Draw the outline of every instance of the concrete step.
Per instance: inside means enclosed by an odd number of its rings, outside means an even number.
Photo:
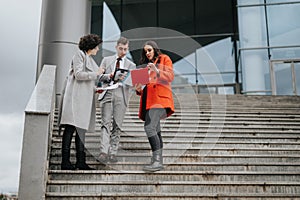
[[[300,131],[296,131],[288,129],[280,130],[261,130],[259,131],[247,129],[249,130],[218,130],[220,129],[199,130],[195,129],[188,132],[183,132],[180,128],[179,131],[174,131],[162,132],[163,138],[176,138],[190,141],[190,138],[206,138],[210,139],[211,138],[214,140],[218,138],[226,138],[230,139],[231,138],[260,139],[264,139],[268,138],[273,139],[281,139],[284,141],[286,138],[287,140],[291,139],[295,141],[300,141]],[[121,134],[121,139],[125,137],[138,138],[146,138],[146,133],[143,131],[132,130],[130,131],[123,131],[122,136]],[[86,133],[87,138],[91,137],[96,137],[98,138],[100,134],[100,130],[93,133]],[[57,130],[54,130],[52,136],[61,138],[62,134],[58,134]]]
[[[124,182],[144,181],[146,185],[148,183],[152,184],[154,180],[155,181],[170,182],[181,182],[183,185],[187,182],[193,182],[197,181],[198,184],[213,184],[223,182],[227,182],[227,184],[234,184],[237,182],[244,182],[244,184],[253,184],[253,182],[275,182],[279,183],[284,182],[289,182],[300,186],[300,173],[295,171],[287,172],[278,172],[274,171],[272,172],[264,171],[260,172],[238,171],[220,171],[216,172],[208,171],[172,171],[164,170],[152,173],[147,173],[143,171],[129,171],[121,170],[123,171],[111,170],[94,170],[90,171],[76,170],[71,171],[69,170],[49,170],[49,174],[51,178],[48,183],[60,182],[65,184],[69,181],[75,181],[73,182],[81,181],[86,184],[98,181],[102,182],[110,182],[113,184],[121,184],[119,183]],[[297,189],[300,190],[300,187]]]
[[[288,113],[283,111],[279,111],[275,113],[259,112],[253,112],[253,110],[247,110],[243,112],[232,112],[228,111],[224,112],[215,112],[217,111],[211,112],[199,111],[191,110],[193,111],[181,113],[180,111],[174,113],[171,117],[164,121],[183,120],[197,119],[204,120],[213,120],[211,119],[220,120],[224,120],[224,117],[230,121],[231,120],[237,121],[242,120],[246,121],[253,120],[275,120],[279,121],[283,120],[299,120],[300,116],[300,114],[296,114],[295,111]],[[131,112],[127,111],[124,120],[134,120],[141,123],[143,122],[139,119],[138,120],[137,112]],[[97,119],[98,121],[101,117],[100,111],[98,111],[96,120]],[[54,122],[58,122],[56,117]]]
[[[264,171],[273,172],[291,172],[300,171],[300,163],[292,163],[294,162],[286,163],[247,163],[243,162],[239,163],[223,163],[201,162],[182,162],[168,163],[164,162],[164,171],[241,171],[241,172],[245,171],[260,172]],[[88,164],[93,167],[97,169],[110,170],[114,169],[115,170],[120,170],[124,171],[141,170],[146,163],[144,162],[126,162],[110,163],[105,166],[101,165],[98,161],[89,161]],[[60,170],[60,166],[61,162],[59,161],[52,161],[50,164],[52,170]]]
[[[244,119],[240,119],[232,118],[233,119],[223,118],[219,117],[218,119],[203,118],[201,119],[194,117],[196,118],[191,118],[187,120],[185,119],[178,119],[162,120],[161,123],[165,126],[178,126],[179,124],[184,125],[191,125],[195,126],[195,120],[197,121],[196,125],[204,125],[209,124],[213,121],[215,123],[221,123],[225,125],[237,125],[241,126],[256,125],[265,125],[272,126],[270,125],[281,126],[296,126],[300,123],[300,118],[294,119],[289,118],[285,120],[283,119],[279,119],[275,120],[271,119],[256,119],[258,118],[252,119],[248,118],[248,120]],[[138,119],[129,119],[125,118],[123,122],[123,127],[141,126],[144,122]],[[100,119],[96,122],[100,123]]]
[[[228,132],[248,132],[255,133],[259,132],[260,133],[264,131],[269,133],[272,132],[276,133],[277,132],[281,132],[285,131],[289,133],[295,132],[299,133],[300,131],[300,127],[298,126],[288,126],[284,127],[280,126],[262,126],[258,125],[246,126],[242,127],[240,126],[236,126],[228,125],[224,126],[220,123],[221,124],[211,124],[194,126],[192,125],[180,125],[172,127],[166,127],[162,126],[162,132],[183,133],[193,133],[204,132],[211,133],[216,132],[221,133],[221,131]],[[123,130],[124,132],[137,133],[135,132],[144,133],[144,128],[141,126],[135,126],[130,127],[124,127]],[[95,131],[100,133],[100,124],[96,124],[96,129]]]
[[[179,118],[179,119],[183,119],[193,117],[222,117],[227,116],[232,117],[241,115],[243,117],[247,117],[251,118],[256,116],[260,118],[280,118],[281,115],[283,119],[286,118],[299,118],[300,113],[299,108],[291,109],[280,109],[282,110],[274,109],[269,109],[265,110],[259,109],[253,110],[255,109],[233,110],[228,110],[206,109],[198,109],[192,108],[189,110],[185,109],[185,110],[176,109],[175,107],[175,112],[168,120]],[[137,108],[135,109],[129,109],[125,114],[125,119],[127,118],[138,119],[138,110]],[[97,111],[97,117],[101,117],[101,112],[99,111],[101,110]]]
[[[201,109],[194,109],[196,108],[189,110],[179,110],[175,108],[175,113],[167,120],[175,119],[177,118],[182,119],[190,117],[198,117],[202,118],[206,117],[213,117],[215,118],[227,116],[230,117],[240,116],[245,118],[247,117],[252,118],[256,116],[260,118],[280,118],[281,115],[283,119],[288,118],[299,118],[299,111],[298,113],[299,108],[291,110],[287,109],[279,110],[269,110],[271,109],[265,110],[255,110],[251,109],[239,110],[240,111],[234,110],[223,110]],[[125,114],[125,119],[127,118],[138,119],[137,112],[138,114],[138,109],[135,110],[131,109],[132,110],[127,110]],[[101,117],[101,113],[99,109],[96,114],[97,114],[97,117]]]
[[[234,149],[230,150],[226,149],[204,149],[198,150],[200,149],[194,150],[190,149],[186,150],[184,149],[180,150],[176,149],[164,149],[164,154],[193,154],[201,156],[218,155],[220,156],[225,155],[244,155],[248,153],[248,154],[253,155],[271,155],[269,156],[276,155],[299,155],[300,151],[299,150],[295,151],[291,150],[283,150],[279,151],[275,150],[271,151],[272,150],[261,150],[257,149],[255,150],[249,149],[251,150],[245,149],[237,149],[239,150]],[[142,149],[125,149],[123,148],[119,149],[119,152],[123,152],[122,154],[125,155],[125,154],[129,155],[133,153],[138,154],[142,154],[147,155],[150,151],[149,146],[148,149],[140,150]],[[54,157],[60,157],[61,155],[61,149],[52,149],[51,152],[51,156]],[[99,148],[93,149],[87,148],[87,152],[92,155],[97,156],[100,152]],[[75,148],[71,150],[71,156],[75,157]],[[121,158],[121,153],[118,153],[118,157],[119,155]]]
[[[168,154],[164,153],[164,162],[168,163],[181,162],[202,162],[225,163],[231,162],[235,163],[237,162],[258,163],[274,163],[296,162],[296,163],[300,162],[300,154],[290,155],[260,155],[254,154],[250,155],[246,153],[243,155],[216,155],[218,154],[213,155],[208,153],[203,155],[191,154],[183,154],[184,152],[181,154]],[[141,162],[148,163],[151,155],[149,150],[149,154],[141,153],[130,152],[122,153],[118,153],[119,162]],[[88,151],[86,158],[88,162],[92,161],[96,161],[97,157],[99,156],[99,152],[91,155]],[[50,162],[57,161],[61,161],[60,155],[53,156],[53,154],[50,158]],[[75,155],[72,155],[71,160],[75,163]]]
[[[256,200],[260,199],[267,200],[298,200],[300,197],[300,193],[296,194],[276,193],[254,193],[256,192],[250,193],[242,193],[238,194],[230,192],[228,193],[222,192],[224,193],[216,193],[212,194],[204,193],[199,194],[195,193],[184,193],[186,192],[180,193],[167,194],[155,193],[147,193],[141,192],[137,193],[133,192],[126,192],[118,193],[114,192],[110,193],[106,192],[81,193],[77,192],[68,193],[68,192],[63,193],[57,192],[46,192],[46,199],[49,200],[99,200],[99,199],[104,200],[110,200],[114,199],[121,200],[183,200],[181,199],[188,200],[217,200],[215,199],[230,200],[236,199],[243,200]]]
[[[246,136],[246,134],[239,134],[237,133],[231,136],[223,133],[219,135],[213,136],[215,135],[207,135],[206,133],[188,134],[176,135],[175,138],[173,134],[162,132],[163,138],[164,143],[168,143],[175,142],[180,143],[180,142],[184,143],[186,141],[191,141],[197,143],[201,142],[203,143],[207,142],[228,143],[241,143],[266,144],[277,144],[281,143],[285,144],[292,143],[297,143],[300,141],[300,137],[296,134],[278,134],[270,135],[269,133],[262,136],[256,136],[254,135]],[[121,135],[120,142],[133,142],[131,143],[147,142],[148,140],[146,135],[143,131],[142,133],[124,133]],[[86,139],[85,137],[87,143],[91,142],[100,141],[100,132],[95,133],[86,133]],[[57,143],[61,142],[62,138],[62,134],[60,135],[55,132],[54,131],[52,141],[53,143]]]
[[[96,171],[86,171],[76,170],[72,171],[60,170],[61,152],[61,136],[57,132],[57,119],[55,115],[54,120],[47,186],[46,200],[62,199],[71,200],[104,199],[108,200],[117,199],[157,199],[161,200],[192,199],[273,199],[300,199],[300,97],[280,96],[206,95],[196,95],[176,94],[174,98],[176,112],[166,120],[162,120],[162,126],[164,142],[164,170],[153,173],[145,173],[142,169],[145,163],[149,163],[151,154],[149,144],[143,128],[143,122],[137,116],[140,98],[133,94],[130,99],[129,106],[124,119],[124,132],[121,137],[120,149],[118,155],[119,163],[103,165],[96,160],[99,154],[101,117],[99,102],[97,106],[96,133],[86,133],[87,162],[90,166],[95,167]],[[71,161],[75,162],[74,142],[72,142]]]
[[[287,193],[292,190],[295,193],[300,193],[300,182],[287,182],[249,181],[245,182],[241,181],[193,181],[142,181],[132,180],[134,181],[105,181],[107,180],[91,181],[80,180],[76,181],[70,180],[68,181],[48,181],[47,191],[52,192],[72,192],[70,191],[81,193],[110,192],[120,193],[125,191],[135,193],[144,193],[142,192],[161,194],[172,193],[170,194],[179,193],[190,193],[201,194],[230,193],[240,194],[243,193]]]
[[[256,141],[257,142],[242,141],[224,141],[205,139],[197,141],[194,141],[193,138],[181,140],[176,138],[172,140],[164,140],[165,149],[192,149],[196,150],[207,149],[207,148],[212,149],[239,150],[247,149],[252,150],[256,150],[256,149],[260,150],[279,151],[285,150],[286,151],[292,150],[296,150],[300,151],[300,142],[287,142],[283,143],[270,141],[272,142]],[[127,140],[123,139],[120,144],[121,148],[126,149],[139,149],[143,150],[145,149],[149,149],[149,142],[146,140],[141,141],[133,140]],[[98,148],[100,145],[100,136],[98,139],[86,140],[86,148]],[[52,139],[52,148],[61,148],[61,139]]]

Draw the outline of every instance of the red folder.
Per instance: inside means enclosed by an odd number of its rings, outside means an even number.
[[[148,68],[146,67],[144,68],[131,70],[130,73],[131,73],[132,85],[135,85],[141,83],[139,84],[145,85],[149,83],[149,77]]]

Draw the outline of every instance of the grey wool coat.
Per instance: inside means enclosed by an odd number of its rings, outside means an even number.
[[[71,67],[68,74],[68,77],[64,93],[62,97],[61,113],[60,120],[60,125],[68,124],[77,127],[87,130],[90,132],[94,132],[95,128],[96,108],[95,101],[96,103],[96,98],[95,94],[96,88],[96,83],[99,77],[97,75],[98,67],[97,63],[93,59],[93,58],[85,54],[83,51],[79,50],[73,57]]]

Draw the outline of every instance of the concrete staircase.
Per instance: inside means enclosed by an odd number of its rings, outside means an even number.
[[[300,97],[284,96],[253,96],[231,95],[204,95],[183,94],[175,96],[176,108],[176,114],[162,122],[164,145],[164,170],[153,173],[146,173],[142,171],[142,166],[150,161],[150,147],[143,129],[143,122],[137,118],[139,99],[133,94],[124,122],[124,133],[121,137],[120,151],[118,155],[119,163],[103,166],[94,159],[99,155],[100,114],[98,109],[97,118],[98,124],[96,133],[87,133],[86,143],[88,164],[98,169],[94,171],[68,171],[60,170],[61,150],[61,137],[57,132],[56,125],[53,132],[47,184],[46,199],[51,200],[61,199],[70,200],[94,200],[103,199],[107,200],[148,199],[166,200],[187,199],[271,199],[300,199]],[[75,151],[72,149],[72,160],[75,161]]]

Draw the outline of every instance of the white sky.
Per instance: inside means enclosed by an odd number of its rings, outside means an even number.
[[[0,69],[0,89],[1,93],[0,98],[0,182],[0,193],[17,192],[18,188],[22,140],[23,135],[24,117],[24,110],[32,92],[35,84],[35,75],[37,63],[37,52],[41,10],[41,4],[42,0],[0,0],[0,56],[1,60]]]

